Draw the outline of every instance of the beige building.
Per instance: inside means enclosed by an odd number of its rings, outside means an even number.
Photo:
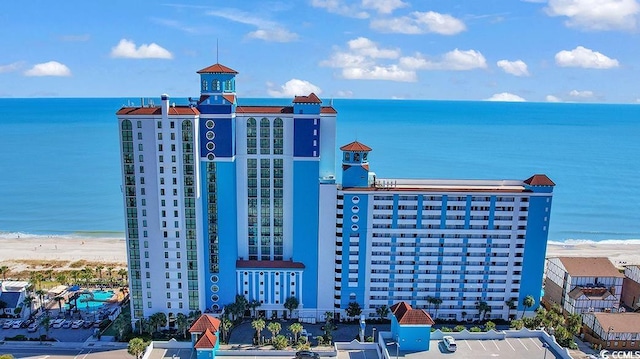
[[[640,350],[640,313],[587,313],[583,315],[583,330],[586,340],[594,344],[600,345],[604,348],[612,350]]]
[[[559,304],[567,314],[594,312],[617,312],[620,304],[624,275],[605,257],[558,257],[548,259],[544,287],[545,294],[543,300],[550,304]]]

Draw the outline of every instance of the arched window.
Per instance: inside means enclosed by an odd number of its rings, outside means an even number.
[[[270,154],[270,121],[266,118],[262,118],[260,124],[260,154]]]
[[[231,91],[232,89],[232,85],[231,80],[226,80],[224,84],[225,84],[225,91]]]
[[[257,126],[255,118],[249,118],[247,122],[247,154],[257,154]]]
[[[274,154],[283,154],[283,122],[281,118],[277,118],[274,120],[273,131],[273,150]]]
[[[215,78],[212,82],[212,90],[215,91],[220,91],[220,81],[216,79]]]
[[[208,83],[206,79],[203,79],[202,82],[202,91],[207,91],[208,89]]]

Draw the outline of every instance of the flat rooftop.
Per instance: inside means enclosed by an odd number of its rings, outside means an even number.
[[[444,179],[398,179],[376,178],[374,185],[367,187],[344,187],[343,190],[364,191],[422,191],[445,192],[501,192],[520,193],[527,190],[526,185],[522,180],[466,180]]]

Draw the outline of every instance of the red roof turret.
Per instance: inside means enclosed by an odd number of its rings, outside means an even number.
[[[357,141],[355,141],[341,147],[340,148],[341,151],[347,151],[360,152],[371,151],[373,150],[369,147]]]
[[[529,185],[532,186],[555,186],[555,183],[551,180],[544,174],[536,174],[525,180],[524,179],[524,183]]]
[[[234,74],[238,74],[238,72],[230,68],[225,66],[218,63],[215,64],[210,66],[209,66],[198,71],[197,72],[198,74],[207,73],[217,73]]]

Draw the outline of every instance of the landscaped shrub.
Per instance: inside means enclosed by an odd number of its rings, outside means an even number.
[[[496,324],[494,322],[490,321],[486,322],[484,327],[485,331],[495,330],[494,329],[496,328]]]
[[[452,329],[448,327],[442,327],[440,328],[441,332],[452,332]]]
[[[476,326],[473,327],[468,330],[471,332],[482,332],[481,328],[480,328]]]
[[[275,349],[277,350],[281,350],[287,347],[288,346],[288,342],[287,338],[283,335],[278,335],[274,338],[273,339],[272,344]]]
[[[512,320],[510,324],[510,328],[517,330],[519,330],[523,328],[524,326],[524,322],[520,319],[515,319],[517,320]]]
[[[453,328],[454,333],[455,332],[460,332],[466,329],[466,327],[462,325],[458,325]]]

